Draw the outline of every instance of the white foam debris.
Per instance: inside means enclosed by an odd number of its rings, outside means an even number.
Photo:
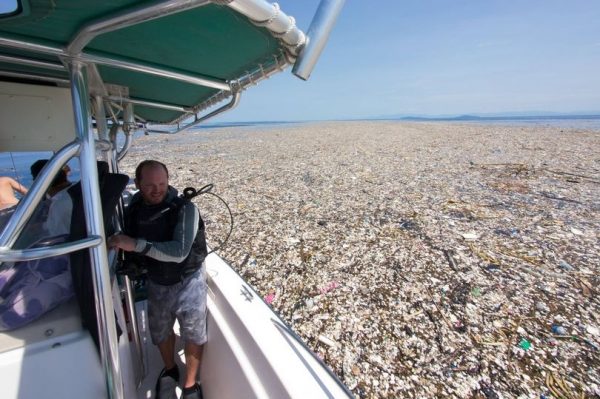
[[[358,397],[475,397],[479,398],[548,397],[593,397],[600,393],[599,337],[600,235],[600,131],[535,126],[378,122],[336,122],[279,127],[203,129],[177,136],[151,136],[139,138],[120,168],[132,176],[138,161],[155,157],[169,165],[172,185],[180,189],[214,183],[214,191],[228,202],[235,217],[235,229],[227,245],[219,252],[262,297],[277,292],[273,307]],[[229,214],[216,198],[204,196],[197,199],[211,245],[224,239],[229,229]],[[554,335],[553,329],[569,331],[567,338]]]

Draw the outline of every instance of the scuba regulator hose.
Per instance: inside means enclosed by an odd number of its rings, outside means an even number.
[[[218,246],[208,252],[207,256],[212,253],[224,247],[231,235],[233,231],[234,223],[233,215],[230,208],[227,203],[223,198],[216,194],[211,191],[215,185],[211,183],[204,186],[197,190],[192,187],[188,187],[183,190],[183,198],[190,200],[200,195],[207,194],[211,195],[217,198],[224,204],[228,211],[230,218],[230,228],[228,233],[224,241]]]

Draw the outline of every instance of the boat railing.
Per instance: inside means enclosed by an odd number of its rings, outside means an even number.
[[[0,261],[4,261],[3,256],[12,248],[25,226],[44,197],[54,178],[60,170],[70,159],[79,154],[80,150],[80,141],[74,141],[59,150],[42,170],[26,196],[20,201],[14,213],[6,225],[0,236]]]
[[[235,107],[238,103],[242,92],[237,92],[233,93],[233,96],[229,102],[221,107],[201,117],[194,113],[193,121],[183,125],[183,126],[178,122],[174,131],[164,130],[147,129],[146,131],[149,133],[173,133],[173,134],[192,127],[206,120],[224,112]]]
[[[87,248],[89,249],[98,327],[100,356],[108,398],[123,398],[123,383],[118,351],[118,342],[110,275],[108,255],[106,245],[96,158],[96,142],[92,126],[87,79],[85,72],[86,66],[80,61],[72,60],[67,63],[69,72],[76,136],[76,140],[60,149],[44,167],[28,193],[19,203],[0,236],[0,261],[13,261],[26,260],[68,253]],[[77,241],[41,248],[20,250],[13,248],[24,228],[33,215],[58,172],[73,156],[78,158],[81,171],[81,186],[84,212],[87,229],[87,237]],[[112,151],[110,144],[105,150]]]
[[[52,245],[52,246],[27,249],[14,249],[0,248],[0,262],[17,262],[52,257],[71,253],[80,250],[97,246],[101,244],[103,240],[103,238],[99,236],[91,236],[84,239],[66,243]]]

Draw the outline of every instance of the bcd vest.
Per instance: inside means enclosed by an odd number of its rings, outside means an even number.
[[[166,202],[153,206],[148,206],[139,201],[129,206],[125,216],[125,233],[132,237],[145,239],[151,243],[171,241],[178,221],[178,216],[187,200],[177,197],[170,202]],[[126,253],[126,260],[136,263],[147,271],[148,278],[155,283],[163,285],[171,285],[179,282],[199,269],[208,252],[205,237],[205,229],[203,221],[200,216],[197,232],[189,254],[181,263],[160,261],[137,253]]]

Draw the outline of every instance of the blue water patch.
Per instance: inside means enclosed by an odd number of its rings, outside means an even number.
[[[263,127],[275,127],[280,126],[307,123],[306,121],[256,121],[246,122],[242,121],[240,122],[223,122],[206,124],[202,124],[196,127],[189,129],[191,131],[195,130],[208,129],[215,129],[237,127],[262,128]]]
[[[496,119],[476,120],[462,121],[460,122],[475,123],[489,125],[520,126],[541,127],[554,127],[570,129],[600,130],[600,117],[596,118],[585,119],[571,118],[544,118],[510,119]]]
[[[8,176],[13,178],[26,187],[31,187],[33,180],[30,171],[30,166],[36,161],[40,159],[50,159],[53,154],[50,150],[43,152],[6,152],[0,153],[0,176]],[[76,181],[80,178],[79,164],[77,159],[73,159],[68,162],[71,172],[69,176],[69,180]]]
[[[600,115],[564,115],[558,116],[554,115],[530,116],[494,116],[484,117],[469,115],[463,115],[455,117],[406,117],[387,119],[390,120],[395,120],[417,122],[440,122],[463,123],[491,125],[518,126],[527,126],[536,127],[541,126],[577,129],[600,130]]]

